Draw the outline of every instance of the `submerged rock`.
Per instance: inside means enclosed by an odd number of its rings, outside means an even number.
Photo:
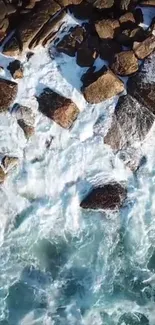
[[[75,103],[73,103],[71,99],[63,97],[49,88],[45,88],[38,98],[37,98],[39,105],[39,110],[46,116],[54,121],[62,127],[68,129],[72,126],[74,121],[76,120],[79,113],[79,110]]]
[[[82,90],[84,96],[87,102],[92,104],[96,104],[108,99],[119,94],[124,91],[124,85],[122,81],[109,69],[108,69],[104,66],[103,68],[95,73],[92,73],[91,77],[91,79],[89,74],[89,81],[87,85],[83,85]],[[87,79],[87,72],[85,75],[85,79]]]
[[[113,62],[111,66],[111,68],[113,71],[115,73],[122,76],[127,76],[132,74],[138,71],[139,66],[138,64],[138,60],[135,56],[133,51],[124,51],[119,53],[114,56]]]
[[[13,102],[17,94],[17,87],[18,87],[16,83],[6,80],[0,78],[0,112],[8,111],[10,107],[10,106]]]
[[[87,209],[108,209],[112,210],[120,208],[122,205],[127,196],[127,191],[121,184],[117,183],[110,183],[95,188],[84,198],[80,205],[82,208]]]
[[[19,79],[23,78],[23,69],[20,61],[18,60],[14,60],[12,63],[11,61],[7,68],[10,72],[13,78],[15,79]]]

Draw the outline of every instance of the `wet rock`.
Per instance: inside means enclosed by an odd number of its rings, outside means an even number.
[[[13,102],[17,94],[17,84],[13,82],[6,80],[0,78],[0,112],[8,111],[10,107],[10,106]]]
[[[133,49],[138,59],[143,59],[150,55],[155,49],[155,36],[153,35],[150,36],[142,42],[141,43],[137,42],[136,41],[133,45]]]
[[[95,25],[95,27],[96,31],[101,39],[113,39],[115,37],[119,30],[120,26],[119,21],[114,19],[104,19],[100,21],[98,21]]]
[[[154,122],[154,116],[146,107],[142,105],[129,95],[127,95],[119,98],[113,117],[110,129],[108,130],[107,134],[104,139],[104,143],[110,145],[113,150],[120,150],[124,149],[126,150],[133,147],[136,142],[142,142],[145,138],[150,130]]]
[[[76,5],[80,4],[83,0],[58,0],[59,5],[63,7],[69,6],[70,5]]]
[[[130,313],[124,313],[120,318],[118,322],[118,325],[134,325],[132,324],[137,325],[149,325],[149,321],[147,317],[144,315],[140,313],[136,312],[132,313],[134,314]]]
[[[20,61],[18,60],[14,60],[12,63],[11,61],[7,68],[10,72],[13,78],[15,79],[19,79],[23,78],[23,68]]]
[[[75,26],[77,27],[73,27],[69,30],[69,34],[65,35],[61,41],[56,45],[56,48],[58,52],[62,52],[70,56],[74,56],[80,45],[83,42],[86,35],[86,32],[84,28],[80,26]]]
[[[23,131],[25,136],[27,139],[28,140],[34,135],[35,129],[33,126],[27,125],[23,119],[20,119],[16,122],[18,122],[18,124]]]
[[[64,97],[55,92],[48,88],[45,88],[38,98],[37,98],[39,105],[39,110],[46,116],[54,121],[62,127],[68,129],[72,126],[74,121],[76,120],[79,113],[79,109],[77,108],[76,104],[71,101],[73,100]]]
[[[27,60],[28,62],[31,58],[32,56],[33,58],[34,52],[29,51],[26,55]]]
[[[134,14],[132,12],[128,12],[126,13],[119,18],[119,20],[121,28],[126,29],[131,27],[129,26],[131,26],[135,25],[136,21],[135,20]]]
[[[140,1],[140,5],[143,6],[148,6],[155,7],[155,1],[153,0],[142,0],[144,1]]]
[[[97,51],[99,46],[98,39],[97,40],[94,36],[90,37],[82,43],[80,47],[78,48],[77,52],[76,61],[79,66],[84,67],[88,67],[92,65],[93,65],[94,62],[98,55]]]
[[[95,8],[100,9],[107,9],[111,8],[114,4],[114,0],[86,0],[91,3],[92,3]]]
[[[138,100],[137,101],[148,108],[149,110],[155,114],[155,63],[155,55],[154,53],[148,57],[143,63],[140,68],[140,71],[134,76],[129,79],[127,83],[127,87],[128,93]]]
[[[90,78],[90,75],[89,77],[89,81],[87,84],[87,72],[85,75],[85,81],[86,87],[84,84],[82,88],[83,89],[81,89],[86,100],[88,102],[92,104],[96,104],[108,99],[121,93],[124,89],[124,85],[122,81],[109,69],[108,69],[104,66],[103,68],[96,73],[92,73]],[[113,85],[113,87],[110,86]]]
[[[117,43],[115,40],[111,40],[110,39],[106,40],[101,40],[99,48],[99,51],[101,59],[108,60],[106,61],[111,61],[115,55],[116,54],[122,51],[122,47],[121,44]]]
[[[4,37],[6,36],[8,27],[9,27],[9,22],[8,18],[3,19],[0,23],[0,41],[3,40]]]
[[[4,156],[2,160],[2,164],[5,170],[7,171],[13,168],[18,165],[19,159],[17,157],[5,156]]]
[[[111,68],[113,71],[115,73],[122,76],[127,76],[132,74],[138,71],[139,66],[138,64],[138,60],[135,56],[133,51],[124,51],[115,55],[113,62],[111,65]]]
[[[148,36],[148,31],[145,31],[142,27],[138,26],[138,27],[133,26],[132,28],[128,28],[123,30],[117,35],[116,40],[121,44],[125,46],[132,46],[133,44],[133,42],[141,42],[145,40]]]
[[[15,56],[20,54],[21,50],[20,45],[19,47],[19,43],[16,36],[14,34],[12,38],[11,38],[7,41],[6,42],[4,46],[2,51],[4,55],[11,56]]]
[[[115,2],[120,9],[124,11],[129,11],[129,10],[134,8],[138,2],[138,0],[121,0],[117,2],[118,1],[116,0],[116,2]]]
[[[141,9],[142,8],[136,8],[134,12],[134,16],[136,21],[136,23],[138,26],[141,22],[142,24],[144,20],[143,17],[143,13]]]
[[[127,193],[126,189],[120,184],[118,183],[110,183],[99,187],[94,188],[87,196],[88,197],[84,198],[80,205],[82,208],[87,209],[95,209],[93,210],[100,209],[108,209],[113,210],[117,209],[121,207],[125,199],[126,199]]]
[[[93,18],[94,14],[94,10],[93,6],[89,3],[85,1],[83,1],[78,5],[74,6],[74,5],[69,7],[70,12],[74,15],[74,17],[78,19],[82,19],[84,20],[86,19],[91,20]]]
[[[2,184],[5,180],[7,175],[4,171],[2,167],[0,167],[0,184]]]

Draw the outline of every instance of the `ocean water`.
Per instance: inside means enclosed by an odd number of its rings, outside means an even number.
[[[27,142],[13,114],[0,114],[0,152],[19,157],[19,167],[12,171],[0,190],[0,325],[144,325],[155,325],[155,162],[155,127],[152,128],[143,144],[135,143],[136,148],[146,157],[145,164],[141,166],[135,175],[131,172],[103,141],[103,137],[109,127],[117,98],[98,105],[87,105],[80,91],[80,78],[87,69],[82,69],[77,66],[74,58],[63,55],[56,56],[52,44],[49,49],[37,48],[33,57],[27,62],[24,53],[21,59],[24,65],[24,78],[18,82],[18,93],[15,102],[31,107],[36,117],[35,122],[35,135]],[[80,110],[79,117],[70,131],[63,129],[38,112],[38,106],[36,98],[45,86],[50,87],[66,97],[70,97],[78,106]],[[128,195],[125,205],[120,211],[111,212],[81,210],[80,203],[82,199],[93,185],[102,184],[111,180],[120,181],[127,187]],[[69,14],[66,19],[66,27],[77,23]],[[11,59],[5,57],[1,53],[0,60],[5,67]],[[152,11],[144,10],[146,21],[151,21]],[[1,71],[1,76],[11,79],[10,74]],[[103,61],[98,60],[96,69],[102,65]],[[95,126],[101,121],[99,129]]]

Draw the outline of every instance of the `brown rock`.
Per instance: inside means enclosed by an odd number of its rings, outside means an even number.
[[[138,58],[139,59],[143,59],[150,55],[155,49],[155,36],[153,35],[150,36],[145,40],[144,41],[139,43],[140,42],[135,42],[133,46],[133,49],[135,54]]]
[[[120,43],[125,46],[132,46],[133,42],[138,41],[136,42],[140,42],[144,40],[148,37],[148,31],[146,31],[141,27],[137,26],[139,27],[134,27],[123,30],[117,35],[116,40]]]
[[[0,184],[2,184],[5,180],[7,175],[2,168],[1,166],[0,169]]]
[[[114,3],[118,4],[119,8],[124,11],[128,11],[134,8],[138,2],[138,0],[118,0],[120,1],[115,0],[117,1]]]
[[[26,138],[27,138],[28,141],[30,137],[33,136],[34,132],[35,132],[35,128],[33,126],[27,125],[23,119],[20,119],[16,122],[18,122],[18,124],[22,129],[24,133]]]
[[[119,23],[120,21],[121,28],[130,28],[130,26],[134,26],[132,25],[136,23],[134,15],[132,12],[128,12],[126,13],[119,18]]]
[[[6,17],[7,13],[7,9],[5,3],[4,4],[3,0],[0,0],[0,21],[1,21]]]
[[[109,69],[108,68],[104,67],[96,74],[92,74],[92,79],[90,83],[82,88],[82,91],[86,101],[92,104],[96,104],[108,99],[119,94],[124,91],[124,85],[122,81]]]
[[[13,168],[18,165],[19,159],[16,157],[14,157],[4,156],[2,160],[2,164],[5,170],[7,171]]]
[[[10,72],[13,78],[15,79],[19,79],[23,78],[23,69],[20,61],[19,60],[15,60],[11,62],[10,63],[7,68]]]
[[[95,8],[100,9],[107,9],[111,8],[114,4],[114,0],[86,0],[90,3],[92,3]]]
[[[99,48],[99,52],[101,59],[108,60],[106,61],[111,61],[115,55],[116,54],[122,51],[122,47],[121,44],[120,44],[114,40],[106,39],[108,40],[101,40]]]
[[[145,1],[141,1],[140,4],[142,6],[148,6],[155,7],[155,1],[153,0],[143,0]]]
[[[58,2],[60,6],[65,7],[71,5],[76,5],[80,4],[83,0],[60,0],[56,1]]]
[[[151,32],[151,33],[155,35],[155,16],[152,20],[151,24],[149,28]]]
[[[111,66],[111,68],[113,71],[115,73],[122,76],[127,76],[132,74],[138,71],[139,66],[138,64],[138,60],[135,56],[133,51],[124,51],[115,55],[113,62]]]
[[[10,106],[13,102],[17,94],[17,84],[13,82],[7,80],[1,79],[0,80],[0,112],[3,112],[9,110]]]
[[[7,41],[4,46],[2,51],[3,53],[4,54],[8,56],[15,56],[19,55],[21,50],[19,44],[19,43],[15,35]]]
[[[119,21],[114,19],[104,19],[100,21],[98,21],[95,25],[95,27],[96,31],[101,39],[113,39],[115,37],[119,30],[120,26]]]
[[[77,27],[73,27],[69,30],[69,34],[65,35],[61,41],[56,45],[56,48],[58,52],[62,52],[70,56],[74,56],[76,52],[80,46],[80,45],[83,41],[86,35],[86,32],[84,28],[80,26],[75,26]]]
[[[79,113],[79,110],[75,104],[71,100],[60,95],[48,88],[45,88],[43,92],[41,94],[37,99],[39,104],[39,110],[46,116],[54,121],[62,127],[68,129],[72,126],[74,121],[76,120]]]
[[[91,209],[95,210],[100,209],[106,210],[106,209],[110,210],[114,210],[120,208],[125,200],[127,196],[127,191],[121,184],[117,183],[110,183],[92,189],[92,191],[88,194],[86,198],[84,198],[80,205],[82,208],[87,209]]]
[[[3,40],[4,37],[6,36],[8,27],[9,27],[9,22],[8,18],[4,18],[6,19],[3,19],[3,21],[1,21],[0,30],[0,41]]]

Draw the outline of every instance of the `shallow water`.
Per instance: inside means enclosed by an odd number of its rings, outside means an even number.
[[[155,217],[155,174],[154,167],[155,159],[154,126],[143,145],[135,144],[147,158],[146,162],[138,171],[135,177],[103,142],[103,135],[106,134],[117,99],[91,106],[86,104],[80,92],[80,78],[85,69],[80,69],[75,62],[75,58],[70,58],[64,55],[51,59],[47,50],[38,47],[33,57],[27,63],[24,56],[20,59],[24,62],[24,78],[19,83],[19,89],[15,102],[30,106],[36,115],[36,133],[27,143],[21,130],[17,125],[14,115],[1,115],[0,136],[0,152],[18,156],[21,160],[18,169],[12,172],[5,183],[0,189],[0,259],[1,263],[0,272],[0,324],[7,325],[123,325],[155,325]],[[36,97],[46,85],[72,99],[76,102],[81,111],[77,120],[70,131],[64,130],[57,125],[38,113],[38,109]],[[128,188],[128,197],[125,205],[119,212],[85,211],[79,207],[79,203],[93,185],[100,184],[111,180],[122,181]],[[101,116],[103,128],[98,132],[94,131],[94,126]],[[67,21],[67,25],[75,23],[69,15]],[[53,140],[49,148],[45,147],[50,140],[52,136]],[[97,69],[104,62],[97,61]],[[1,60],[9,60],[1,55]]]

